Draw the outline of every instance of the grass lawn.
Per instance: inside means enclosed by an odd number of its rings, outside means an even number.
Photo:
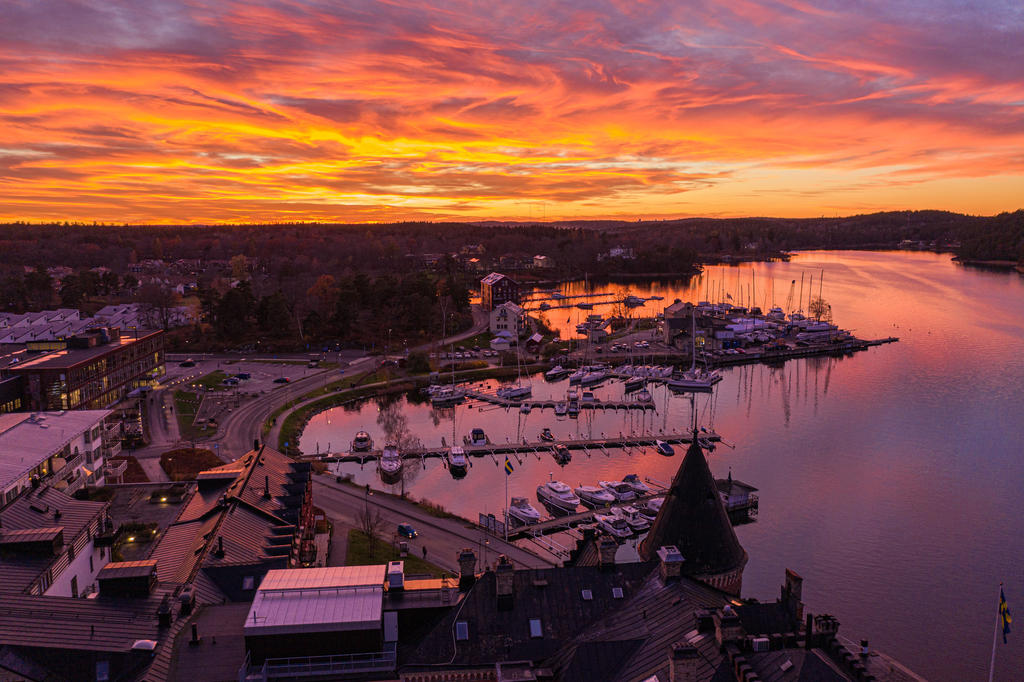
[[[193,426],[196,412],[201,401],[197,394],[185,391],[174,391],[174,409],[178,424],[181,438],[185,440],[199,440],[211,436],[216,433],[216,428],[208,425]]]
[[[198,473],[202,471],[220,466],[224,464],[212,451],[205,449],[182,448],[182,449],[172,450],[161,455],[160,462],[161,467],[167,474],[171,481],[195,480]]]
[[[388,561],[400,559],[405,562],[405,573],[410,574],[429,574],[437,579],[451,573],[417,556],[413,556],[412,550],[406,558],[400,557],[397,549],[392,547],[388,540],[380,539],[376,543],[374,553],[371,555],[367,538],[361,530],[351,528],[348,533],[348,541],[346,557],[346,566],[386,564]]]
[[[202,377],[193,382],[193,385],[201,385],[208,391],[221,390],[225,387],[221,384],[228,376],[221,370],[216,370]]]

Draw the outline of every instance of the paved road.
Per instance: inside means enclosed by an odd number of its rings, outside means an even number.
[[[368,496],[365,490],[346,484],[337,484],[332,477],[320,476],[314,478],[314,502],[330,517],[349,527],[359,527],[358,516],[368,502],[380,510],[385,523],[381,536],[390,540],[399,522],[409,522],[419,531],[419,538],[409,541],[411,554],[422,557],[422,547],[426,546],[428,551],[427,560],[455,574],[458,570],[457,558],[461,550],[468,547],[476,552],[480,571],[488,563],[493,564],[499,554],[506,554],[518,567],[533,568],[544,568],[556,565],[556,560],[542,558],[515,545],[494,537],[488,537],[462,520],[434,517],[409,502],[371,491]],[[336,532],[346,532],[341,528]]]

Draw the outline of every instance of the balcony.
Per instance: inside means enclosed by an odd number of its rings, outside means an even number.
[[[120,460],[115,463],[106,463],[103,470],[104,474],[104,477],[107,482],[120,481],[127,468],[128,464],[128,460]]]
[[[388,645],[388,650],[373,653],[276,659],[267,659],[263,665],[249,665],[248,655],[239,673],[239,682],[265,682],[290,678],[307,680],[320,678],[325,680],[334,679],[346,675],[390,672],[395,670],[397,665],[397,654],[393,643]]]

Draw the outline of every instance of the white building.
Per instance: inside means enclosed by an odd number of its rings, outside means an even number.
[[[493,335],[505,330],[514,334],[517,332],[525,330],[527,321],[524,309],[518,305],[512,302],[506,302],[493,309],[490,313],[490,331]]]
[[[0,503],[7,504],[32,486],[32,479],[37,476],[41,484],[70,494],[84,485],[103,485],[105,459],[120,452],[120,424],[106,424],[107,418],[112,414],[112,410],[76,410],[63,412],[15,413],[0,414]]]

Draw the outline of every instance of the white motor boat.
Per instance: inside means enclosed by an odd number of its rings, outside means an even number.
[[[643,504],[634,505],[635,507],[640,514],[646,518],[652,521],[655,519],[660,511],[664,498],[654,498]]]
[[[586,372],[581,378],[580,385],[592,385],[602,382],[607,376],[607,372],[603,370],[596,370],[594,371]]]
[[[620,502],[636,500],[637,494],[629,484],[622,481],[599,481],[599,486],[614,496],[615,500]]]
[[[364,431],[358,431],[351,444],[351,450],[354,452],[363,452],[371,450],[373,445],[372,439],[368,433]]]
[[[673,449],[671,445],[664,441],[660,440],[655,440],[656,448],[658,453],[665,456],[672,456],[675,454]]]
[[[436,390],[431,395],[431,404],[438,407],[450,406],[454,405],[462,401],[466,395],[466,389],[460,386],[443,386]]]
[[[597,486],[585,486],[581,485],[573,490],[583,503],[593,507],[600,507],[614,503],[616,499],[614,495],[601,487]]]
[[[624,518],[612,515],[595,514],[594,520],[599,527],[613,536],[619,538],[625,538],[630,536],[634,533]]]
[[[681,392],[704,392],[711,391],[714,385],[721,381],[722,377],[717,370],[708,371],[700,368],[692,368],[667,381],[667,385],[671,390]]]
[[[471,429],[471,435],[466,440],[467,443],[471,445],[484,445],[488,444],[488,439],[483,429],[477,428]]]
[[[571,461],[572,457],[568,447],[563,444],[555,444],[553,452],[553,456],[557,463],[564,466],[566,464]]]
[[[537,509],[532,506],[526,498],[520,497],[512,497],[508,511],[510,517],[524,524],[530,524],[538,522],[540,518],[540,514]]]
[[[622,482],[630,486],[637,496],[649,495],[652,491],[650,487],[645,484],[636,473],[630,473],[623,477],[623,481]]]
[[[554,410],[556,416],[563,416],[567,414],[568,408],[566,401],[560,401],[556,403]]]
[[[637,508],[631,505],[612,509],[612,514],[620,518],[624,519],[629,526],[634,532],[643,531],[649,529],[651,525],[651,521],[641,515]]]
[[[546,372],[545,373],[545,378],[550,381],[556,381],[567,376],[570,372],[570,370],[565,368],[560,365],[557,365]]]
[[[448,459],[449,469],[453,476],[459,477],[465,475],[468,465],[468,461],[464,449],[460,446],[452,446],[448,453]]]
[[[529,397],[532,393],[532,387],[528,384],[526,385],[515,385],[501,388],[496,391],[498,397],[508,400],[513,400],[525,397]]]
[[[542,501],[558,509],[571,512],[575,511],[581,501],[573,492],[569,486],[561,481],[552,480],[537,487],[537,492],[538,498]]]
[[[382,479],[397,479],[400,475],[403,464],[397,445],[391,444],[386,444],[384,448],[378,464]]]
[[[637,392],[634,397],[634,401],[641,403],[651,403],[653,400],[651,393],[645,388]]]
[[[570,384],[576,384],[581,382],[585,374],[588,374],[584,370],[580,369],[570,374],[569,378]]]

